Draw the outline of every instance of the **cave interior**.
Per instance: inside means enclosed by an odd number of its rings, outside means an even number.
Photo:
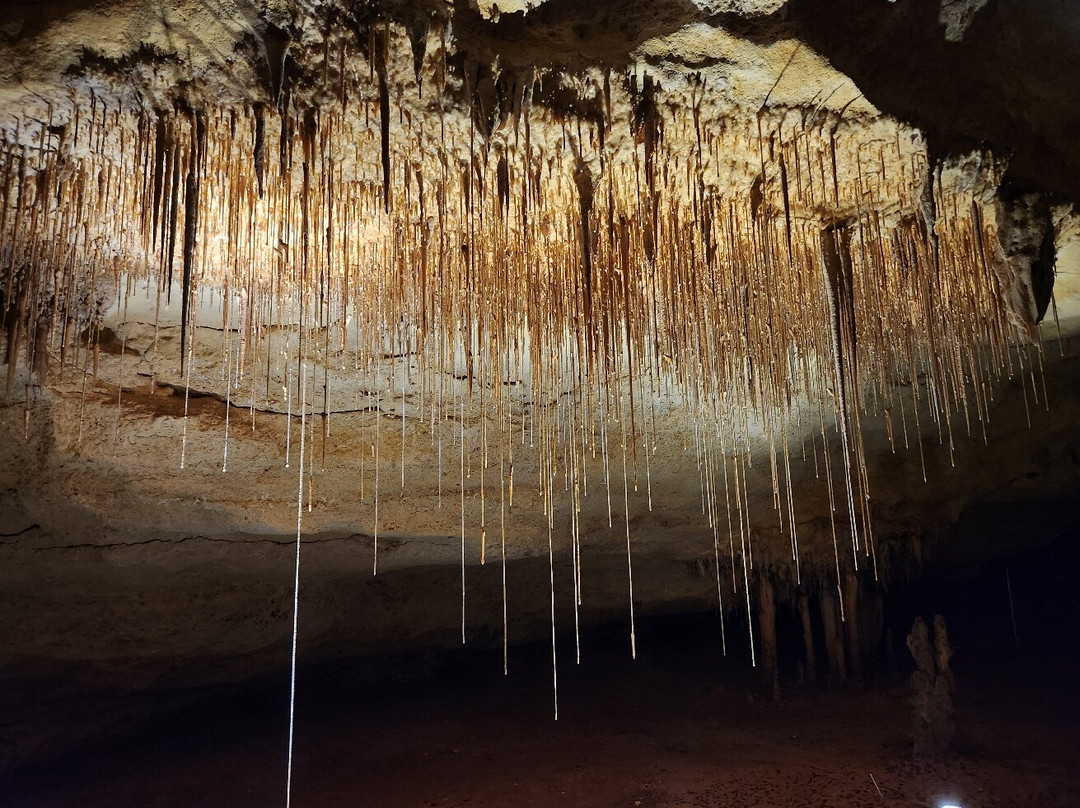
[[[0,806],[727,806],[1074,806],[1080,787],[1080,186],[1080,9],[1065,0],[13,0],[0,17]]]

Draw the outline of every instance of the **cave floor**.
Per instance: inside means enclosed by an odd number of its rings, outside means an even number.
[[[721,660],[707,637],[688,641],[665,634],[662,627],[638,633],[639,659],[630,661],[624,634],[584,644],[582,665],[573,665],[573,638],[560,647],[560,720],[552,719],[549,645],[511,648],[510,677],[502,677],[500,652],[465,650],[446,664],[364,685],[342,666],[302,670],[298,695],[293,805],[303,808],[430,806],[555,806],[665,808],[760,806],[935,806],[949,798],[966,807],[1080,805],[1080,709],[1075,702],[1075,670],[1040,675],[1035,688],[1023,657],[971,659],[957,668],[959,752],[949,758],[914,762],[907,737],[911,717],[904,683],[882,684],[861,692],[822,693],[788,684],[779,703],[759,697],[754,674],[744,660]],[[287,691],[277,684],[213,691],[188,707],[151,720],[119,737],[86,743],[59,759],[20,770],[0,804],[19,808],[155,806],[263,806],[284,804]]]

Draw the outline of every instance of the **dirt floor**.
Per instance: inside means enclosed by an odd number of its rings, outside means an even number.
[[[542,644],[511,649],[509,677],[502,677],[501,653],[464,650],[422,675],[361,685],[344,664],[329,670],[302,669],[297,710],[293,805],[299,808],[384,807],[578,806],[585,808],[933,806],[952,801],[966,808],[1080,806],[1080,718],[1074,669],[1029,674],[1035,663],[1016,654],[1006,659],[959,649],[957,667],[959,751],[948,759],[912,761],[906,684],[885,682],[861,692],[823,693],[788,683],[779,704],[760,697],[754,673],[737,653],[721,660],[714,632],[700,619],[684,624],[658,621],[639,630],[637,660],[630,660],[625,634],[611,629],[583,638],[582,664],[575,666],[572,636],[560,645],[559,720],[552,720],[550,649]],[[16,808],[90,808],[284,805],[287,692],[279,682],[201,695],[193,707],[167,714],[122,737],[91,743],[65,758],[23,769],[0,784],[0,805]]]

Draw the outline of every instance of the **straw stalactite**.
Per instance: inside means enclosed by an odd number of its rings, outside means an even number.
[[[884,119],[861,121],[769,106],[748,115],[712,104],[700,76],[667,88],[644,70],[585,72],[560,83],[540,69],[502,73],[497,65],[463,64],[438,27],[380,23],[355,40],[328,46],[320,104],[299,90],[286,53],[274,97],[243,106],[161,109],[74,95],[65,109],[0,127],[0,280],[10,391],[19,365],[34,368],[34,384],[93,378],[103,319],[138,295],[154,300],[155,334],[176,335],[177,389],[191,389],[193,343],[202,327],[222,328],[222,399],[234,407],[283,412],[286,464],[294,454],[296,401],[301,401],[301,478],[312,503],[315,414],[321,413],[323,459],[335,408],[370,413],[358,489],[375,500],[371,535],[379,536],[378,502],[396,476],[404,490],[412,430],[427,429],[442,473],[445,456],[460,464],[463,639],[467,559],[485,552],[498,498],[501,558],[513,550],[506,528],[528,467],[557,548],[562,513],[569,514],[576,604],[585,599],[579,514],[586,498],[605,498],[609,526],[624,533],[633,615],[633,511],[641,490],[652,508],[652,463],[660,422],[675,410],[686,420],[715,557],[717,587],[748,599],[756,520],[770,520],[787,536],[791,567],[800,569],[798,506],[792,479],[808,467],[829,498],[834,591],[846,567],[876,564],[871,491],[862,431],[869,419],[882,419],[908,443],[933,430],[951,447],[954,427],[986,418],[986,390],[1004,375],[1034,366],[1000,289],[995,261],[1000,252],[989,197],[970,184],[949,184],[916,132]],[[755,513],[746,478],[764,454],[774,493],[771,513]],[[821,603],[831,651],[843,603],[831,594]],[[330,400],[344,378],[351,401]]]

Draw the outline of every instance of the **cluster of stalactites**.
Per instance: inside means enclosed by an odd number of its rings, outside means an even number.
[[[446,87],[434,86],[427,116],[399,91],[391,94],[384,42],[366,94],[321,109],[211,108],[163,113],[131,112],[93,99],[36,126],[0,137],[0,279],[10,385],[21,354],[39,384],[66,373],[88,373],[103,309],[143,281],[156,290],[158,311],[179,307],[178,382],[190,382],[195,289],[221,291],[224,328],[240,347],[228,359],[238,395],[265,396],[306,378],[282,363],[318,361],[335,374],[356,374],[356,385],[391,393],[396,383],[372,370],[390,356],[414,357],[405,368],[432,420],[466,406],[454,379],[467,381],[466,404],[492,422],[493,443],[512,455],[510,382],[522,385],[540,409],[542,465],[579,498],[586,458],[608,453],[611,427],[632,459],[655,445],[655,401],[677,396],[693,423],[711,525],[732,535],[750,534],[740,498],[756,429],[768,441],[776,511],[795,533],[789,447],[807,431],[816,433],[829,471],[838,457],[843,478],[827,480],[835,519],[847,524],[855,554],[873,552],[861,421],[872,414],[917,432],[921,408],[940,430],[984,418],[992,380],[1011,369],[1011,332],[993,267],[996,239],[976,197],[934,183],[921,146],[890,122],[806,127],[798,115],[767,111],[741,120],[710,117],[705,87],[695,85],[691,107],[673,107],[649,78],[603,83],[602,116],[572,119],[529,101],[537,85],[516,86],[510,117],[453,112]],[[308,398],[311,410],[331,410],[327,383]],[[545,505],[551,523],[557,485],[549,485]],[[288,351],[271,341],[284,326]],[[737,492],[720,496],[718,479]]]

